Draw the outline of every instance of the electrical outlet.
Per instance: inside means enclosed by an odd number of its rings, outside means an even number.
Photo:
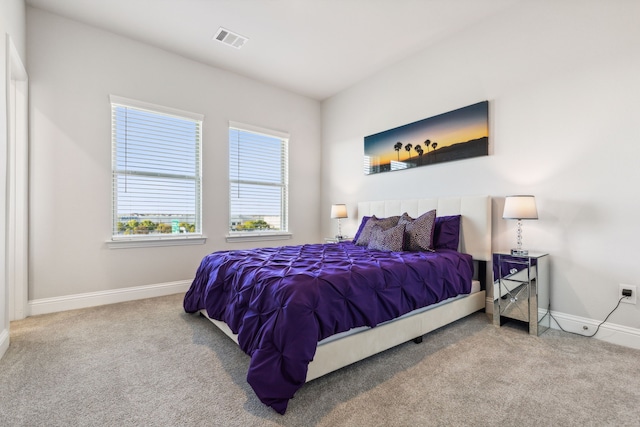
[[[637,300],[637,289],[636,285],[619,284],[619,294],[618,298],[622,298],[622,303],[636,304]],[[631,296],[626,298],[623,294],[623,290],[631,290]]]

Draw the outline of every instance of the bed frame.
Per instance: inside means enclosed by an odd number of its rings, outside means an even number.
[[[413,315],[409,314],[395,320],[333,340],[325,340],[318,345],[314,359],[309,365],[306,380],[308,382],[336,370],[403,343],[412,340],[419,340],[425,334],[485,308],[486,304],[486,263],[491,260],[491,196],[471,196],[431,199],[418,199],[363,202],[358,203],[358,219],[360,224],[362,217],[374,215],[381,217],[400,215],[405,212],[414,217],[436,208],[438,216],[462,215],[460,243],[459,250],[473,256],[474,261],[480,267],[475,270],[482,285],[480,291],[469,295],[450,299],[432,308]],[[237,337],[224,322],[209,319],[218,327],[237,343]],[[206,316],[206,310],[201,310],[202,314]]]

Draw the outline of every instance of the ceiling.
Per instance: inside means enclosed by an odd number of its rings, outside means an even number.
[[[436,42],[488,17],[499,13],[522,0],[222,0],[27,0],[27,4],[176,53],[184,57],[230,71],[320,100],[324,100],[384,68],[428,47]],[[224,27],[250,39],[240,51],[212,39],[219,27]]]

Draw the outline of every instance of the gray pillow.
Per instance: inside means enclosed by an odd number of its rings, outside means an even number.
[[[405,225],[398,225],[385,231],[381,226],[374,226],[371,233],[370,241],[367,248],[371,250],[390,251],[394,251],[398,252],[403,250],[404,243],[405,229]]]
[[[436,210],[432,210],[423,214],[419,217],[415,219],[411,218],[406,212],[402,215],[398,223],[400,225],[405,225],[405,230],[404,249],[410,251],[434,251],[433,240],[435,226]]]
[[[401,216],[396,216],[385,218],[377,218],[374,214],[366,223],[363,228],[355,243],[360,246],[368,246],[371,236],[372,231],[375,226],[381,227],[384,231],[396,226]]]

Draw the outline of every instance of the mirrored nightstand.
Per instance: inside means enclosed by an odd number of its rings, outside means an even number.
[[[512,255],[508,253],[493,253],[494,287],[493,292],[494,298],[493,325],[500,326],[503,319],[512,319],[528,323],[530,335],[539,335],[550,327],[549,304],[549,255],[545,253],[537,253],[531,252],[526,255]]]

